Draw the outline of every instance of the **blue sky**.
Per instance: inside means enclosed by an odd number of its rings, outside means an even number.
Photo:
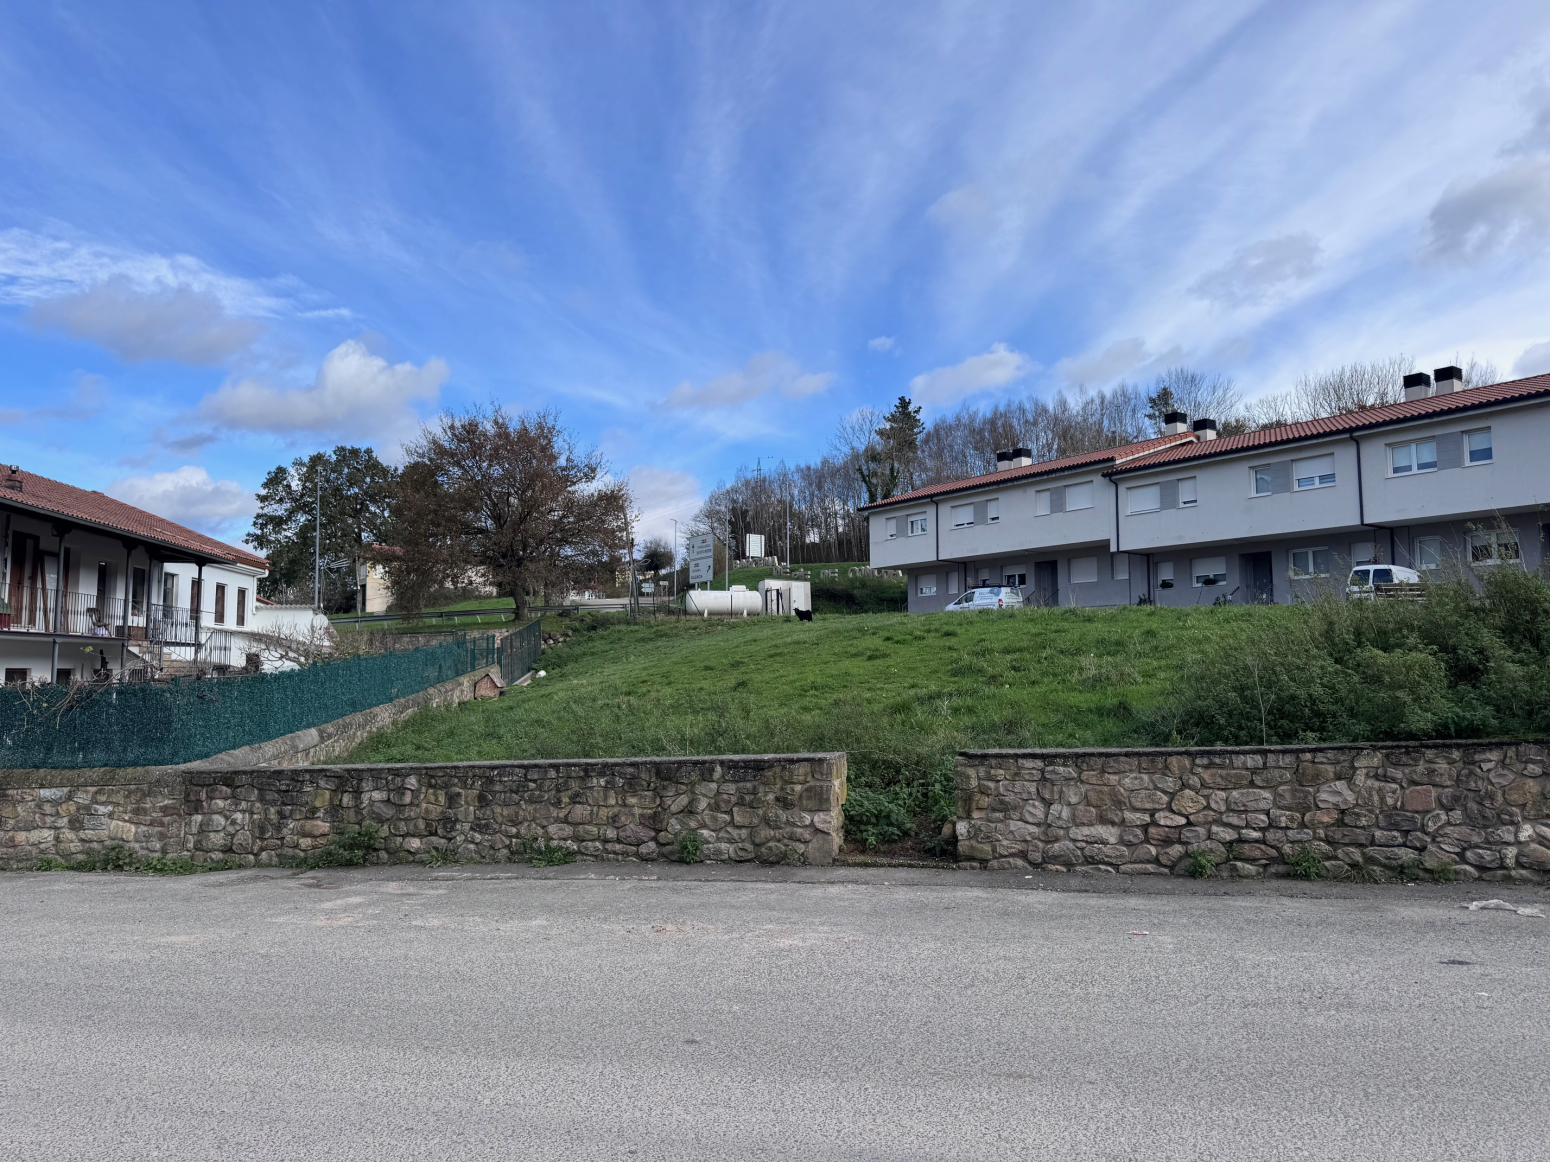
[[[389,459],[435,410],[498,401],[513,409],[553,408],[636,486],[645,532],[663,531],[741,461],[817,456],[842,414],[907,392],[933,410],[1141,377],[1180,361],[1233,376],[1249,393],[1285,388],[1302,371],[1405,351],[1426,367],[1476,356],[1522,374],[1550,370],[1550,12],[1545,3],[675,3],[38,4],[0,4],[0,460],[113,494],[232,540],[245,530],[254,487],[272,465],[335,442],[373,443]]]

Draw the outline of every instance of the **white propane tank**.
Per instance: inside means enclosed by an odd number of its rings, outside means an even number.
[[[685,608],[687,614],[705,616],[743,616],[763,613],[761,595],[742,586],[735,586],[730,590],[692,590],[685,594]]]

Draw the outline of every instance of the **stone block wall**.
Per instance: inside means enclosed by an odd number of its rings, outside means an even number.
[[[586,860],[669,858],[685,830],[699,833],[706,862],[829,865],[842,838],[846,767],[844,754],[783,755],[190,770],[152,781],[108,777],[114,772],[79,772],[88,779],[72,783],[69,772],[7,772],[0,782],[0,868],[27,868],[48,854],[67,859],[111,843],[122,843],[143,855],[190,856],[197,862],[234,857],[245,866],[275,866],[293,862],[351,824],[375,823],[383,833],[383,861],[427,860],[433,851],[470,862],[512,859],[536,842],[565,846]]]
[[[1456,865],[1457,878],[1538,882],[1550,871],[1550,789],[1543,744],[1517,742],[1470,745],[1419,744],[1221,749],[965,751],[956,759],[959,858],[970,866],[1143,875],[1185,873],[1193,852],[1205,851],[1217,862],[1219,874],[1247,877],[1287,874],[1287,860],[1306,845],[1324,860],[1331,875],[1357,864],[1392,870]]]

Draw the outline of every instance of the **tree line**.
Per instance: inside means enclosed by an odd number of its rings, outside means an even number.
[[[360,610],[364,567],[383,566],[398,609],[415,613],[435,598],[478,587],[514,600],[518,613],[580,587],[612,583],[615,570],[630,551],[632,500],[626,483],[609,478],[598,449],[582,447],[552,411],[512,415],[498,407],[441,416],[408,445],[402,467],[388,465],[370,448],[343,445],[278,466],[266,476],[257,495],[259,509],[245,542],[270,559],[270,574],[259,584],[262,596],[286,603],[313,603],[314,557],[321,563],[320,605],[328,611]]]

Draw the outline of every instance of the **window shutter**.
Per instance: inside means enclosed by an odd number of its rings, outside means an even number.
[[[1437,460],[1437,470],[1442,470],[1462,467],[1462,433],[1458,432],[1440,433],[1436,438]]]
[[[1051,513],[1060,513],[1065,511],[1065,488],[1057,487],[1050,490],[1050,509]]]
[[[1164,510],[1176,509],[1178,505],[1178,480],[1167,480],[1160,482],[1160,507]]]
[[[1272,487],[1272,495],[1291,492],[1292,474],[1292,468],[1290,460],[1271,463],[1267,466],[1271,475]]]
[[[987,523],[986,501],[980,500],[973,503],[974,522],[976,526],[982,526]]]

